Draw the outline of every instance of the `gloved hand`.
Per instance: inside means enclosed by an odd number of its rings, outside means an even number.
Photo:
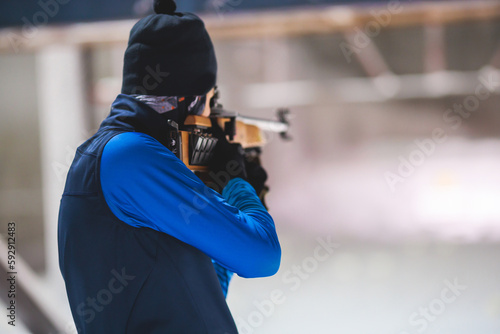
[[[212,133],[214,137],[218,139],[217,145],[216,146],[209,166],[210,170],[209,177],[222,189],[218,189],[220,193],[230,180],[238,177],[246,180],[247,178],[245,163],[244,151],[240,144],[232,144],[228,142],[224,133],[215,119],[211,119],[212,123]]]
[[[253,187],[255,189],[258,196],[261,196],[263,190],[265,186],[265,183],[268,177],[266,172],[262,166],[258,162],[254,161],[246,161],[247,180]]]

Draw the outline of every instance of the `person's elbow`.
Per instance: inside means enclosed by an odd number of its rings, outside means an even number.
[[[250,278],[267,277],[272,276],[277,273],[279,269],[281,261],[281,248],[278,242],[269,245],[262,250],[259,255],[254,257],[252,262],[237,274],[244,278]]]

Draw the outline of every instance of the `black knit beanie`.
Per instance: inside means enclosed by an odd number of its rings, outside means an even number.
[[[122,93],[132,95],[177,96],[186,96],[205,95],[216,83],[217,65],[213,45],[201,19],[192,13],[183,13],[175,12],[176,6],[174,0],[155,0],[154,7],[155,13],[144,18],[137,22],[131,30],[127,49],[125,53],[124,62]]]

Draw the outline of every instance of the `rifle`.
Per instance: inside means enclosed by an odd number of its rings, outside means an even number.
[[[240,143],[244,149],[245,159],[249,162],[254,162],[260,164],[261,149],[266,143],[264,132],[278,133],[283,140],[291,140],[288,132],[290,125],[288,120],[289,110],[285,108],[277,109],[277,120],[257,118],[244,116],[232,111],[225,110],[219,102],[219,93],[217,88],[211,101],[211,112],[210,118],[192,115],[187,116],[182,126],[169,120],[169,124],[171,128],[169,149],[191,170],[207,184],[209,171],[209,163],[218,138],[212,137],[212,129],[211,118],[215,119],[226,135],[230,143]],[[265,194],[259,194],[262,200]]]

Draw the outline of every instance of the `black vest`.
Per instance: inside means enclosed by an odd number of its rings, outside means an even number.
[[[113,104],[110,115],[103,121],[97,133],[78,148],[69,172],[60,206],[58,235],[60,268],[64,278],[73,316],[79,333],[103,334],[148,333],[214,333],[227,334],[238,333],[225,300],[210,258],[201,251],[166,234],[147,228],[135,228],[119,220],[111,211],[104,198],[100,183],[100,158],[106,143],[117,134],[133,131],[145,133],[165,144],[167,127],[166,118],[130,96],[119,95]]]

